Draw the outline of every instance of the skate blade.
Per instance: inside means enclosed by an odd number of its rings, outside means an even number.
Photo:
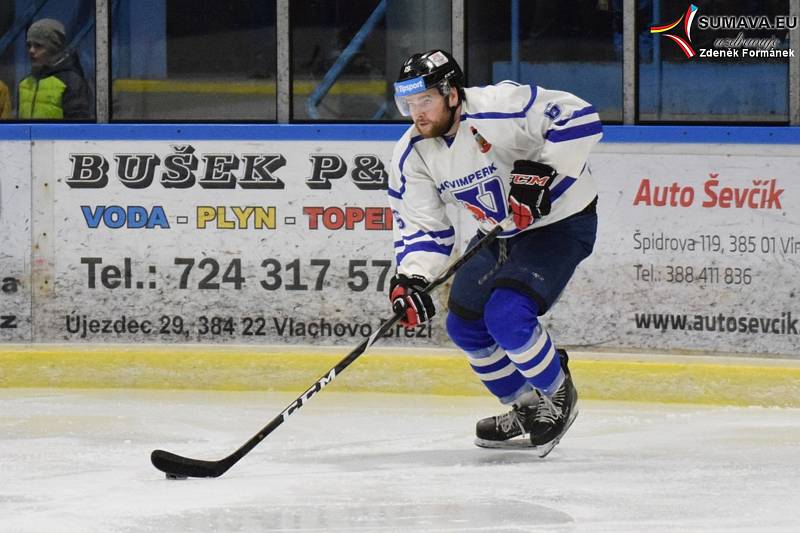
[[[564,434],[569,430],[578,414],[577,402],[573,409],[563,431],[555,438],[551,441],[543,445],[536,447],[536,452],[540,458],[545,458],[559,443]]]
[[[535,448],[528,437],[524,437],[522,438],[515,438],[503,441],[497,441],[475,438],[474,444],[479,447],[491,449],[524,449],[529,450]]]
[[[528,438],[516,438],[503,441],[491,441],[476,438],[474,444],[479,447],[488,449],[511,450],[516,450],[530,452],[542,458],[549,454],[558,442],[558,438],[544,445],[537,446],[532,444]]]

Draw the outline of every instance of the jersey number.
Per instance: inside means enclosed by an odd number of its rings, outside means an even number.
[[[493,176],[490,180],[484,181],[473,187],[466,189],[457,191],[453,193],[456,199],[460,201],[462,205],[467,208],[478,221],[483,221],[488,220],[498,223],[505,219],[507,213],[506,208],[506,200],[503,193],[503,188],[499,178]]]

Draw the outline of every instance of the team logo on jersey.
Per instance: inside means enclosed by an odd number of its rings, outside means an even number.
[[[662,33],[668,38],[675,42],[688,59],[692,59],[696,54],[691,45],[691,25],[698,10],[697,6],[691,3],[686,12],[679,18],[670,24],[659,26],[650,26],[650,33]],[[683,28],[686,38],[671,34],[664,33],[678,26],[683,21]]]
[[[470,128],[474,138],[478,145],[481,152],[486,154],[493,146],[480,134],[476,128],[471,126]]]
[[[491,221],[497,224],[506,217],[506,212],[503,189],[500,178],[493,176],[487,181],[481,182],[471,187],[454,192],[453,195],[472,215],[478,222]]]

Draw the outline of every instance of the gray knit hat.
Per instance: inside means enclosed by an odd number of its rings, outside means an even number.
[[[28,42],[33,42],[42,46],[54,53],[60,52],[64,47],[66,43],[66,32],[63,24],[57,20],[44,18],[36,21],[30,26],[27,35]]]

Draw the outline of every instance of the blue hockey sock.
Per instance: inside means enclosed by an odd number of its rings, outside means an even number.
[[[446,322],[447,330],[454,343],[466,353],[471,367],[488,390],[499,399],[501,403],[510,404],[525,392],[531,390],[531,386],[502,349],[489,334],[482,319],[474,320],[467,320],[449,312]]]
[[[552,395],[562,384],[564,376],[555,346],[546,330],[538,321],[538,307],[532,299],[512,289],[498,288],[492,294],[486,306],[484,319],[489,333],[504,350],[515,367],[531,386],[548,395]]]

